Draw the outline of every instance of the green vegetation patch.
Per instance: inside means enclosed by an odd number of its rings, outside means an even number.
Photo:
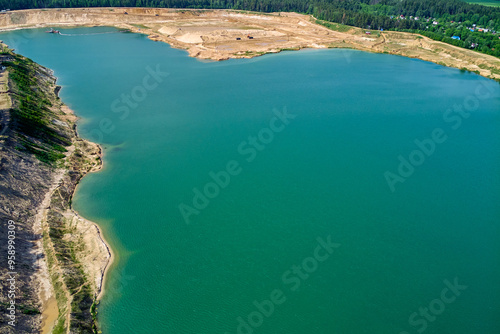
[[[46,83],[41,81],[38,70],[39,66],[29,59],[16,54],[10,53],[12,61],[3,62],[2,65],[8,68],[13,104],[11,111],[12,121],[12,128],[15,130],[18,141],[17,149],[21,151],[33,154],[41,161],[51,164],[63,158],[67,146],[71,145],[71,140],[67,134],[57,130],[51,123],[55,118],[55,114],[49,109],[52,105],[47,94],[42,88]]]
[[[349,31],[352,27],[345,25],[337,23],[330,22],[321,20],[316,20],[315,23],[318,24],[322,25],[328,28],[328,29],[340,32],[345,32]]]

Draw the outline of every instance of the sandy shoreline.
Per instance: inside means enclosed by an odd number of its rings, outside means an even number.
[[[93,250],[91,253],[92,261],[85,261],[89,258],[81,257],[86,274],[95,281],[96,301],[100,300],[104,292],[105,281],[108,270],[114,259],[114,254],[111,248],[107,242],[98,224],[90,221],[82,217],[74,210],[71,208],[62,213],[77,237],[74,241],[83,245],[84,249],[83,254]],[[42,322],[42,326],[41,330],[42,334],[51,332],[56,322],[61,315],[58,303],[55,297],[54,282],[50,272],[48,262],[44,257],[39,259],[40,270],[37,275],[37,280],[41,283],[39,293],[42,304],[42,311],[41,316]],[[41,234],[48,229],[47,221],[50,208],[50,204],[56,192],[66,181],[66,170],[59,170],[55,175],[51,188],[47,192],[44,200],[41,205],[35,218],[35,223],[34,227],[37,232]],[[102,163],[95,167],[91,168],[88,172],[84,173],[82,177],[91,172],[98,172],[102,167]],[[76,148],[76,144],[68,150],[67,160],[73,155]],[[73,118],[74,114],[70,109],[64,106],[64,111],[69,117]],[[39,244],[40,249],[44,248],[44,253],[47,254],[47,245],[43,245],[44,241],[40,239]],[[74,190],[70,197],[71,200],[74,195]],[[99,146],[95,144],[101,153]],[[105,249],[106,255],[103,254]]]
[[[191,57],[200,59],[221,60],[233,58],[250,58],[270,53],[307,48],[347,48],[378,53],[385,53],[420,59],[447,66],[474,72],[488,78],[500,80],[500,59],[471,50],[460,48],[415,34],[389,31],[383,32],[333,24],[328,28],[317,23],[315,17],[294,13],[258,13],[229,10],[204,10],[149,8],[77,8],[73,9],[56,9],[15,11],[0,15],[0,31],[16,29],[58,27],[95,26],[111,26],[147,35],[151,40],[165,42],[175,48],[185,49]]]
[[[105,290],[105,285],[109,270],[115,259],[115,255],[109,243],[106,239],[101,229],[97,223],[84,218],[75,210],[72,207],[71,210],[76,217],[95,227],[98,238],[102,244],[106,248],[108,255],[108,259],[102,271],[100,282],[98,286],[98,293],[96,299],[100,300],[104,294]],[[104,167],[104,152],[102,147],[98,144],[94,143],[98,149],[98,155],[100,159],[100,163],[97,168],[92,168],[89,172],[82,176],[82,178],[89,174],[101,171]],[[75,112],[65,105],[65,112],[73,115],[77,117],[76,121],[80,118],[74,113]],[[76,192],[78,187],[78,183],[71,196],[71,202]],[[76,135],[78,138],[82,138],[78,132],[78,128],[75,128]]]
[[[115,259],[115,256],[111,247],[110,247],[98,225],[95,222],[94,225],[97,230],[97,232],[101,241],[106,248],[108,252],[109,256],[108,260],[101,276],[101,283],[99,293],[97,296],[97,300],[101,299],[105,292],[105,287],[106,281],[109,271],[110,266],[112,265]]]
[[[115,257],[114,253],[110,245],[106,240],[99,225],[96,223],[86,219],[79,215],[77,211],[73,210],[72,211],[77,218],[92,226],[96,229],[96,233],[101,244],[105,247],[107,251],[109,256],[103,269],[100,276],[100,283],[98,286],[98,293],[96,299],[100,300],[104,294],[105,290],[105,285],[110,266],[113,264]]]
[[[63,215],[70,233],[66,236],[81,250],[76,255],[78,262],[82,264],[85,274],[91,282],[92,289],[95,293],[94,298],[97,303],[103,296],[107,273],[115,257],[113,251],[106,240],[101,229],[98,224],[81,217],[71,206],[59,212]],[[46,199],[38,211],[37,227],[42,231],[48,231],[48,223],[47,218],[52,209],[50,203],[54,196],[61,196],[55,192],[70,191],[68,204],[71,203],[79,182],[84,176],[102,170],[102,149],[99,145],[87,141],[81,138],[75,128],[75,139],[72,146],[68,150],[66,161],[70,170],[80,173],[80,178],[76,181],[70,178],[66,169],[61,169],[54,177],[53,185],[46,195]],[[41,330],[42,334],[50,333],[61,316],[66,317],[66,324],[70,325],[71,303],[72,297],[67,290],[63,289],[68,301],[66,305],[61,305],[61,301],[56,299],[57,293],[54,289],[54,282],[64,282],[56,275],[54,279],[53,273],[63,269],[62,264],[58,264],[56,259],[56,267],[51,268],[47,262],[43,266],[38,278],[45,287],[39,291],[42,307],[42,326]],[[70,124],[76,124],[78,118],[70,108],[62,103],[61,108],[65,115],[65,120]],[[98,163],[82,163],[74,157],[76,149],[91,161],[98,157]],[[50,257],[50,253],[56,254],[51,242],[44,238],[45,245],[41,245],[46,255]],[[51,288],[47,288],[48,283]]]

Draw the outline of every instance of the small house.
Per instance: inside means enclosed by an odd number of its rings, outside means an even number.
[[[458,36],[452,36],[451,38],[455,40],[460,40],[462,39]]]

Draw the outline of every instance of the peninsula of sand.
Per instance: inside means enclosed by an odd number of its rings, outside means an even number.
[[[176,48],[186,49],[190,56],[202,59],[223,60],[231,58],[249,58],[269,53],[306,48],[349,48],[372,52],[386,53],[421,59],[443,65],[473,72],[492,79],[500,80],[500,59],[471,50],[460,48],[419,35],[410,33],[368,30],[337,24],[318,21],[312,16],[293,13],[258,13],[228,10],[192,10],[149,8],[79,8],[75,9],[50,9],[14,11],[0,14],[0,30],[27,28],[85,26],[111,26],[128,29],[133,32],[147,34],[152,40],[165,42]]]

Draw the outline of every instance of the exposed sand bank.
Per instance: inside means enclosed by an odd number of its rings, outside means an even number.
[[[101,299],[104,293],[106,278],[109,268],[112,264],[115,258],[113,251],[104,237],[102,232],[98,225],[80,216],[76,211],[72,210],[70,216],[72,220],[72,223],[83,237],[85,245],[90,249],[98,249],[98,252],[87,253],[86,256],[81,256],[83,263],[92,262],[92,266],[87,268],[89,275],[93,276],[95,280],[95,285],[97,293],[97,300]],[[104,256],[101,254],[107,254]]]
[[[80,8],[78,9],[58,9],[15,11],[0,15],[0,29],[70,26],[112,26],[129,29],[133,32],[147,34],[151,40],[166,42],[176,48],[186,49],[190,56],[202,59],[222,60],[232,58],[248,58],[284,50],[296,50],[304,48],[350,48],[373,52],[387,53],[425,60],[447,66],[473,71],[483,76],[500,80],[500,59],[470,50],[456,47],[415,34],[396,32],[382,32],[372,31],[368,36],[363,29],[332,24],[332,30],[318,24],[312,16],[293,13],[280,13],[262,14],[225,10],[189,10],[146,8]]]
[[[55,173],[53,182],[44,200],[37,211],[34,228],[38,233],[48,235],[50,228],[49,217],[52,210],[56,210],[64,217],[67,233],[62,238],[72,243],[78,251],[74,253],[78,262],[82,264],[86,276],[97,301],[102,295],[107,270],[114,259],[113,254],[97,224],[84,219],[68,206],[65,210],[54,209],[54,203],[65,197],[60,194],[70,191],[68,199],[72,199],[77,180],[69,176],[69,172],[78,172],[83,176],[88,173],[101,170],[101,150],[98,145],[76,138],[72,146],[68,149],[66,161],[67,169],[60,169]],[[64,265],[60,263],[54,255],[56,251],[50,239],[45,238],[38,240],[39,248],[44,250],[44,257],[40,256],[38,260],[39,268],[36,279],[39,283],[39,296],[42,303],[41,312],[42,334],[51,333],[55,325],[62,318],[67,327],[70,322],[72,296],[67,289],[60,275],[64,270]],[[65,114],[64,121],[73,124],[77,119],[71,110],[64,105],[60,108]],[[82,156],[89,159],[76,159],[75,156]],[[64,295],[64,298],[56,298],[58,293]],[[59,286],[60,291],[55,291],[55,285]],[[82,163],[81,160],[94,161]],[[99,157],[98,164],[96,157]]]

